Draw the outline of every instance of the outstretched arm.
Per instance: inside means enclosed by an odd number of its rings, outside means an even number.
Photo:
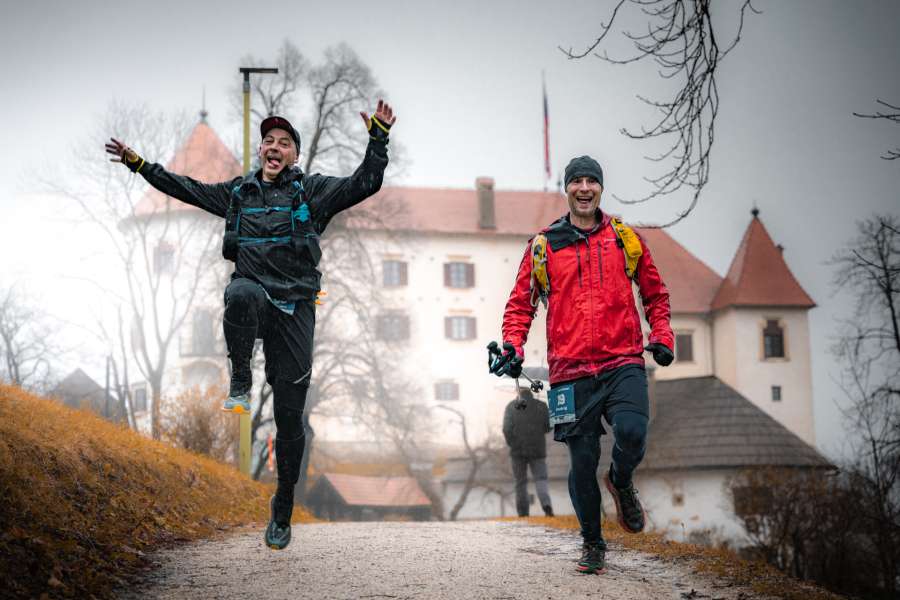
[[[148,163],[133,150],[117,138],[110,138],[105,147],[108,154],[112,155],[111,162],[122,163],[134,173],[139,173],[155,188],[165,194],[219,216],[225,216],[234,182],[206,184],[189,177],[175,174],[167,171],[157,163]]]
[[[310,175],[305,182],[306,191],[310,199],[310,208],[320,234],[334,215],[359,203],[379,190],[382,184],[384,171],[388,162],[387,148],[390,129],[397,120],[391,105],[379,99],[374,115],[370,116],[365,112],[360,113],[368,131],[370,139],[362,163],[350,177],[331,177],[319,175]]]

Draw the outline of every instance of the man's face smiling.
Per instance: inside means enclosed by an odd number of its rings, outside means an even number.
[[[595,214],[600,202],[602,187],[598,181],[592,177],[583,176],[572,180],[566,187],[567,199],[573,224],[592,226],[595,221]]]
[[[295,164],[298,158],[297,148],[292,138],[288,132],[279,128],[273,128],[266,133],[259,148],[259,157],[262,168],[263,180],[269,182],[274,181],[280,172],[286,167]]]

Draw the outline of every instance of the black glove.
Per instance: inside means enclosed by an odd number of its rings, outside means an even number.
[[[372,116],[367,123],[370,139],[386,143],[388,142],[391,125],[385,123],[374,116]]]
[[[516,379],[521,377],[524,358],[520,357],[515,354],[515,350],[513,350],[513,356],[508,363],[505,373],[509,375],[512,378]]]
[[[517,379],[521,374],[524,358],[518,356],[513,345],[509,342],[503,343],[504,352],[501,354],[496,342],[491,342],[488,347],[489,355],[489,371],[499,377],[506,375]]]
[[[134,151],[130,148],[126,148],[123,154],[122,159],[123,164],[133,173],[137,173],[145,163],[144,159],[141,157]]]
[[[668,347],[660,343],[650,343],[645,347],[645,351],[651,352],[656,363],[663,367],[669,366],[674,359],[674,354]]]

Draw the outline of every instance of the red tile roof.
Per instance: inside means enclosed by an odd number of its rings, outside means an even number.
[[[693,255],[662,229],[638,229],[639,235],[643,238],[660,273],[670,293],[670,305],[673,313],[703,314],[709,312],[712,300],[720,286],[722,278],[698,258]]]
[[[322,475],[349,506],[374,506],[397,507],[428,506],[432,504],[413,477],[379,477],[326,473]]]
[[[393,218],[385,224],[392,230],[424,231],[440,233],[453,233],[497,235],[516,235],[531,236],[568,211],[565,198],[560,194],[548,192],[514,191],[495,190],[494,195],[496,228],[484,229],[479,227],[479,207],[477,191],[473,189],[459,189],[411,187],[386,187],[367,202],[367,210],[381,202],[388,208]],[[374,224],[366,218],[353,219],[351,208],[350,223],[355,226],[380,228],[381,224]]]
[[[781,251],[773,242],[758,216],[754,213],[754,217],[746,231],[725,278],[712,303],[711,309],[716,310],[731,306],[776,306],[810,308],[814,307],[815,303],[799,284],[786,264]]]
[[[175,155],[165,166],[167,170],[178,174],[185,175],[204,183],[216,183],[233,179],[242,174],[242,168],[240,163],[212,129],[206,124],[202,122],[196,125]],[[156,190],[151,188],[138,203],[135,208],[135,215],[145,215],[164,210],[167,196]],[[169,210],[196,210],[195,208],[176,200],[170,204]],[[157,157],[145,157],[152,162]]]

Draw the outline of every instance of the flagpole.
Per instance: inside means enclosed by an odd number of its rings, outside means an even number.
[[[543,120],[544,178],[543,192],[547,193],[548,189],[547,183],[551,176],[549,149],[549,114],[544,69],[541,73],[542,79]]]

